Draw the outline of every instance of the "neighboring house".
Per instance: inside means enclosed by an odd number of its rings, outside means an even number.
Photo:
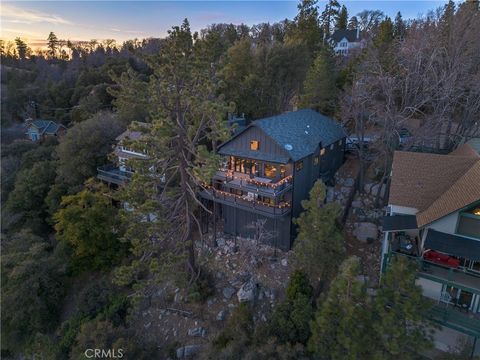
[[[360,37],[360,30],[358,29],[349,30],[345,29],[337,30],[328,38],[328,42],[332,45],[334,52],[338,55],[347,56],[351,53],[364,47],[365,43]]]
[[[26,131],[26,135],[28,139],[35,142],[44,140],[47,137],[58,137],[63,135],[66,131],[66,127],[63,125],[50,120],[46,120],[36,119],[38,120],[27,119],[25,122]]]
[[[480,153],[480,137],[474,137],[476,138],[472,138],[467,141],[466,144],[469,144],[479,155]]]
[[[480,156],[469,144],[464,144],[448,155],[410,152],[395,152],[392,168],[388,210],[383,224],[384,238],[382,252],[382,268],[384,272],[392,256],[407,256],[418,264],[417,284],[422,286],[424,296],[436,302],[431,317],[443,326],[443,332],[448,331],[450,339],[460,336],[460,333],[476,338],[480,337]],[[445,350],[449,344],[439,335],[436,339],[438,347]]]
[[[255,237],[257,229],[253,225],[260,220],[264,222],[264,230],[271,234],[267,243],[285,249],[290,249],[295,232],[291,219],[298,217],[302,210],[301,201],[308,198],[310,189],[318,178],[326,182],[331,181],[335,173],[344,161],[345,133],[341,125],[335,121],[312,110],[304,109],[255,121],[219,147],[218,153],[224,156],[224,165],[213,178],[211,184],[200,194],[208,207],[216,209],[218,204],[223,222],[224,233],[246,237]]]
[[[130,148],[126,143],[130,140],[140,140],[143,132],[126,130],[115,139],[118,141],[113,154],[117,157],[116,164],[111,164],[97,168],[97,178],[110,184],[122,185],[129,181],[134,171],[128,164],[128,160],[133,159],[147,159],[148,157],[145,152],[137,151]]]

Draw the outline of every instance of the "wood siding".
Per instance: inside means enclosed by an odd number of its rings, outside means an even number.
[[[265,230],[276,235],[266,243],[269,245],[275,246],[284,250],[289,250],[291,247],[291,242],[290,229],[291,221],[290,216],[286,216],[275,218],[268,218],[258,214],[233,207],[225,205],[222,205],[222,213],[224,224],[224,232],[231,235],[246,238],[254,239],[255,230],[250,226],[259,219],[265,219],[266,221]]]
[[[257,127],[253,126],[244,131],[244,132],[226,144],[222,147],[225,151],[246,150],[250,150],[250,141],[254,140],[259,141],[259,152],[271,154],[280,156],[285,157],[290,157],[287,151],[283,149],[269,137],[260,129]]]

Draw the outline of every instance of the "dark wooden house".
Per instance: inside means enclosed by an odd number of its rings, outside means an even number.
[[[344,161],[345,131],[339,123],[312,110],[304,109],[255,121],[219,147],[218,153],[224,156],[223,166],[213,178],[211,184],[201,195],[207,205],[215,208],[215,212],[223,221],[224,233],[253,238],[258,237],[258,220],[264,221],[262,231],[269,232],[268,243],[283,249],[290,249],[296,233],[291,219],[298,217],[302,210],[301,201],[307,199],[311,188],[317,179],[321,179],[325,182],[331,181],[335,173]]]

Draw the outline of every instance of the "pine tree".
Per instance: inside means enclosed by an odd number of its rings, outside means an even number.
[[[368,300],[364,285],[358,278],[360,267],[359,259],[355,257],[350,257],[343,262],[339,273],[332,282],[327,296],[320,305],[311,326],[312,334],[308,344],[309,350],[320,358],[332,360],[355,359],[367,359],[372,345],[369,338],[370,314]]]
[[[348,21],[348,13],[347,9],[345,5],[342,5],[341,9],[340,10],[336,19],[335,29],[340,29],[342,30],[347,29]]]
[[[59,41],[56,35],[52,32],[50,32],[47,39],[47,46],[49,55],[51,58],[55,58],[56,56],[57,51],[59,43]]]
[[[325,114],[332,114],[335,107],[336,91],[337,93],[335,74],[335,65],[332,51],[328,47],[323,47],[318,54],[307,74],[307,75],[304,85],[304,92],[300,99],[301,106],[310,107]]]
[[[112,205],[108,190],[104,185],[89,181],[86,189],[76,194],[62,197],[61,208],[53,215],[57,239],[71,247],[73,251],[72,262],[78,272],[93,269],[111,268],[115,262],[126,254],[125,244],[120,243],[118,239],[118,228],[117,209]]]
[[[348,25],[348,29],[351,30],[356,30],[358,27],[358,20],[356,16],[352,16],[349,21]]]
[[[381,21],[376,32],[374,39],[374,43],[376,47],[383,49],[381,50],[386,50],[392,42],[394,37],[394,26],[390,18],[386,17],[383,21]]]
[[[311,57],[313,57],[322,41],[322,30],[319,23],[319,16],[317,4],[317,0],[302,0],[298,7],[298,13],[294,20],[294,22],[290,25],[286,35],[286,40],[287,44],[305,44],[309,51]]]
[[[167,276],[177,276],[190,284],[197,279],[198,271],[194,243],[194,229],[201,233],[198,211],[203,206],[197,197],[198,191],[209,181],[219,165],[219,156],[207,152],[206,143],[213,145],[229,136],[222,120],[228,109],[217,95],[216,70],[207,59],[198,55],[188,21],[186,19],[181,26],[173,27],[160,52],[144,58],[152,72],[146,91],[139,95],[146,97],[138,100],[147,104],[152,120],[151,126],[137,127],[144,135],[140,140],[130,142],[129,146],[148,153],[148,158],[131,164],[137,170],[134,178],[125,191],[124,198],[129,211],[124,212],[124,222],[127,228],[124,240],[129,242],[136,259],[128,266],[120,268],[117,273],[119,282],[123,283],[134,282],[136,291],[143,292]]]
[[[336,273],[339,264],[342,262],[345,250],[343,236],[337,225],[336,221],[340,211],[338,204],[334,203],[324,204],[325,196],[325,186],[319,179],[314,185],[310,191],[310,199],[302,201],[302,205],[305,211],[295,221],[298,226],[298,234],[294,244],[294,251],[295,261],[298,267],[308,275],[312,283],[316,288],[322,282],[331,280]]]
[[[406,29],[406,25],[404,21],[400,12],[397,12],[394,22],[393,35],[396,39],[397,38],[403,39],[405,35]]]
[[[325,7],[325,8],[321,15],[321,23],[324,35],[324,37],[327,37],[331,35],[332,31],[332,24],[334,20],[339,14],[340,9],[340,5],[337,0],[329,0]]]
[[[27,55],[27,53],[29,49],[25,41],[24,41],[19,37],[18,36],[15,40],[16,47],[18,56],[20,59],[25,59]]]
[[[430,301],[423,296],[421,287],[416,284],[416,266],[403,256],[393,259],[382,279],[380,288],[375,298],[373,312],[373,324],[376,335],[376,358],[383,359],[417,359],[420,350],[424,351],[432,346],[432,328],[428,320],[428,312],[432,305]]]
[[[313,291],[306,274],[296,269],[292,274],[286,290],[286,299],[276,307],[268,325],[269,334],[274,336],[282,343],[291,343],[292,345],[298,343],[306,344],[310,334],[310,328],[309,324],[313,315],[312,299]]]

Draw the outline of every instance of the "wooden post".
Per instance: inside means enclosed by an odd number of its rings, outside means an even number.
[[[213,247],[215,247],[217,246],[216,239],[217,232],[216,227],[216,203],[217,202],[213,201]]]

